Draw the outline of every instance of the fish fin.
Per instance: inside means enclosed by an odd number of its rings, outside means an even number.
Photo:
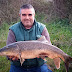
[[[45,36],[42,36],[38,39],[36,40],[40,41],[46,41],[46,40]]]
[[[69,56],[69,63],[72,63],[72,57]]]
[[[23,62],[26,60],[21,58],[20,59],[21,67],[23,63]]]
[[[68,72],[69,67],[69,63],[72,63],[72,59],[69,55],[68,57],[65,61],[64,63],[65,63],[66,72]]]
[[[69,62],[66,62],[65,64],[66,72],[68,72],[69,66]]]
[[[60,67],[60,58],[54,58],[53,61],[54,59],[54,63],[57,69],[61,68]]]
[[[21,53],[19,53],[19,57],[21,65],[22,67],[22,65],[25,60],[26,59],[21,58]]]
[[[45,43],[50,43],[46,40],[45,36],[42,36],[38,39],[37,40],[42,42]]]

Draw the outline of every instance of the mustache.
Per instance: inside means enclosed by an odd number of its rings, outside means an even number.
[[[28,19],[24,19],[24,21],[31,21]]]

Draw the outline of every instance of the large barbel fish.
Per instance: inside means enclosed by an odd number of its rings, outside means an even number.
[[[15,56],[19,58],[21,63],[21,66],[25,60],[25,59],[29,59],[39,57],[46,56],[54,60],[55,65],[58,70],[60,67],[60,58],[64,61],[66,69],[66,72],[68,72],[69,63],[71,63],[72,62],[72,58],[68,55],[62,51],[62,50],[55,46],[50,44],[49,42],[48,44],[48,42],[45,38],[43,35],[39,40],[27,41],[23,41],[15,42],[3,47],[3,48],[0,49],[0,56]]]

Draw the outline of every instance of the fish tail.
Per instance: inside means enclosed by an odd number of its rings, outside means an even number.
[[[65,60],[65,64],[66,72],[68,72],[69,68],[69,63],[72,63],[72,58],[70,56]]]

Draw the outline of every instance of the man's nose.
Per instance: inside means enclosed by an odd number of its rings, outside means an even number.
[[[29,19],[29,16],[27,14],[26,19]]]

